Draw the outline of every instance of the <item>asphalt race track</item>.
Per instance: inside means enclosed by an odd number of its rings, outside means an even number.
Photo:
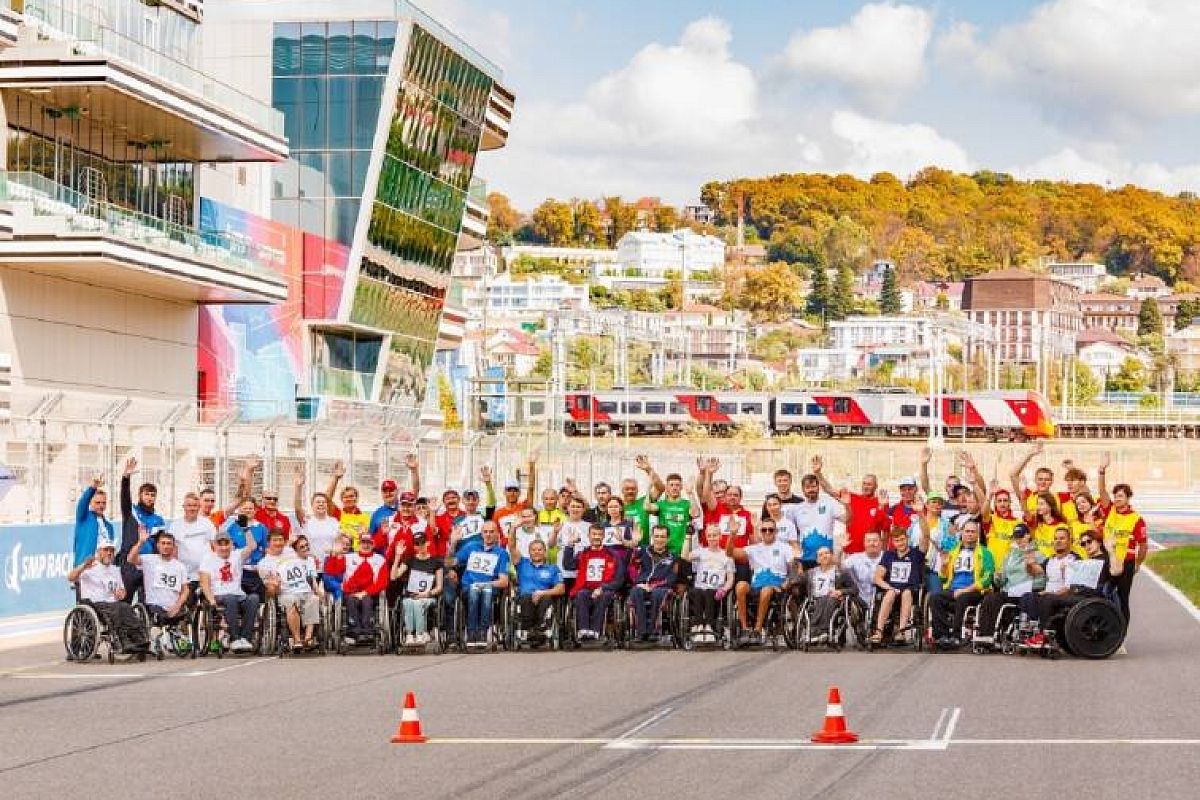
[[[284,660],[249,658],[78,665],[61,662],[61,647],[48,645],[0,653],[0,794],[6,798],[314,797],[319,798],[470,797],[515,798],[602,797],[973,798],[1195,798],[1200,772],[1200,623],[1144,575],[1136,583],[1128,653],[1104,662],[904,653],[610,652],[382,657],[367,655]],[[864,739],[855,747],[812,746],[807,740],[822,724],[827,688],[839,685],[849,724]],[[391,745],[405,691],[415,691],[428,745]]]

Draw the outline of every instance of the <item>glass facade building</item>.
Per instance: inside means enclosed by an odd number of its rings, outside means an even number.
[[[313,359],[308,390],[311,394],[420,410],[426,396],[444,299],[450,288],[451,265],[459,243],[477,154],[483,143],[489,102],[496,88],[496,70],[419,12],[407,16],[399,3],[397,18],[342,21],[275,21],[272,44],[272,103],[283,115],[293,158],[272,169],[272,213],[274,220],[345,246],[344,255],[356,261],[348,266],[336,319],[312,320],[308,347]]]

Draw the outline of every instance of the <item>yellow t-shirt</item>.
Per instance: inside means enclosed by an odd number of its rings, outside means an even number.
[[[1033,542],[1043,554],[1050,558],[1054,553],[1053,542],[1055,530],[1062,525],[1059,523],[1050,524],[1043,522],[1032,528],[1032,534]]]
[[[1010,548],[1013,532],[1017,524],[1022,524],[1022,519],[1014,518],[1007,519],[992,513],[987,536],[988,543],[987,547],[992,554],[995,565],[1003,565]]]
[[[359,545],[359,531],[370,534],[368,527],[370,523],[370,515],[360,510],[357,514],[344,511],[340,512],[339,523],[339,531],[348,535],[351,539],[352,552],[357,552]]]
[[[1116,554],[1119,560],[1124,561],[1131,550],[1131,539],[1135,545],[1134,550],[1141,545],[1139,541],[1145,538],[1145,524],[1139,513],[1132,510],[1124,514],[1118,513],[1114,507],[1109,512],[1104,525],[1105,536],[1115,535],[1116,541]]]

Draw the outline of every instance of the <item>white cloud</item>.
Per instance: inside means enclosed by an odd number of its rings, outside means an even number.
[[[965,150],[957,143],[940,135],[932,126],[916,123],[896,123],[865,117],[853,111],[843,109],[834,112],[830,120],[830,129],[847,154],[841,170],[865,177],[884,170],[900,176],[908,176],[927,166],[937,166],[956,171],[971,171],[972,165]]]
[[[924,77],[925,55],[933,32],[933,16],[927,9],[889,2],[864,5],[845,25],[798,31],[792,35],[780,61],[785,70],[808,81],[832,81],[845,87],[872,108],[888,108],[921,83]]]
[[[1195,0],[1050,0],[1035,8],[1023,22],[1001,28],[984,42],[970,26],[954,26],[938,43],[939,57],[969,58],[983,75],[1014,86],[1038,99],[1048,116],[1068,128],[1094,128],[1103,125],[1118,131],[1138,130],[1148,120],[1200,113],[1200,50],[1195,41],[1200,28],[1200,3]]]
[[[1174,194],[1184,191],[1200,191],[1200,164],[1170,167],[1157,162],[1135,162],[1122,157],[1118,149],[1110,144],[1091,147],[1092,152],[1085,154],[1072,147],[1067,147],[1030,163],[1016,167],[1011,171],[1018,177],[1030,179],[1068,180],[1117,187],[1128,184],[1133,184]]]

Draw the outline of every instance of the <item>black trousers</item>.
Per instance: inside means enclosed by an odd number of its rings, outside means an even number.
[[[97,602],[92,604],[98,614],[115,633],[120,650],[124,652],[144,650],[148,647],[148,632],[130,604],[123,602]]]
[[[543,623],[554,600],[554,597],[543,596],[535,603],[531,594],[520,596],[518,603],[519,624],[522,630],[529,631],[541,632],[543,628]]]
[[[360,598],[347,594],[344,598],[348,632],[351,636],[368,635],[374,633],[375,623],[375,613],[377,598],[368,594]]]
[[[1129,600],[1136,567],[1136,561],[1132,559],[1125,559],[1122,572],[1116,579],[1116,589],[1123,618],[1127,628],[1130,618]]]
[[[956,597],[948,590],[934,596],[931,600],[932,631],[935,639],[953,635],[957,636],[962,626],[964,616],[967,608],[980,602],[982,597],[981,593],[977,591],[971,591]]]
[[[720,604],[717,600],[715,590],[692,587],[689,591],[689,601],[692,607],[690,616],[693,624],[702,624],[710,626],[715,630],[718,623]]]
[[[604,630],[604,621],[607,610],[613,598],[613,594],[609,589],[602,590],[599,597],[593,597],[593,590],[583,589],[575,597],[576,608],[577,630],[589,630],[601,635]]]

